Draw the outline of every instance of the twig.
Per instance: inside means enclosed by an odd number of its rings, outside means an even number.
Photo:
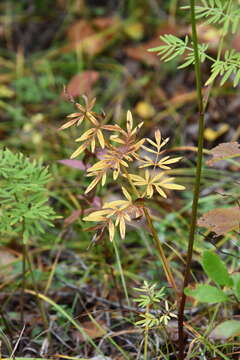
[[[197,155],[196,178],[194,188],[191,219],[188,244],[187,259],[182,290],[180,302],[179,307],[178,317],[179,355],[179,360],[184,360],[184,346],[185,348],[183,327],[184,319],[184,312],[186,300],[186,296],[184,292],[184,288],[188,286],[191,268],[191,265],[195,235],[197,219],[198,201],[199,201],[200,187],[202,165],[203,149],[204,118],[204,108],[201,84],[201,75],[199,58],[198,47],[198,40],[196,27],[195,8],[195,0],[190,0],[191,18],[192,32],[192,36],[194,52],[195,64],[195,70],[196,84],[198,104],[199,113],[198,128],[198,150]]]

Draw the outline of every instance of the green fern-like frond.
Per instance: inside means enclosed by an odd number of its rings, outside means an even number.
[[[42,166],[41,162],[35,160],[31,161],[21,153],[14,153],[7,149],[0,151],[0,233],[4,234],[23,233],[23,240],[27,242],[30,236],[45,232],[48,225],[53,227],[53,221],[56,217],[54,210],[48,205],[49,197],[47,186],[51,178],[47,168]]]
[[[190,65],[195,63],[194,50],[193,48],[189,48],[188,46],[187,50],[189,51],[188,55],[187,55],[185,60],[187,60],[181,65],[177,67],[180,69],[184,68]],[[207,55],[206,52],[208,48],[208,44],[198,44],[199,59],[202,64],[205,60]]]
[[[228,1],[218,0],[201,0],[202,6],[196,6],[195,9],[197,19],[206,19],[204,23],[211,24],[216,24],[223,25],[223,33],[226,34],[231,28],[232,34],[236,32],[239,24],[240,18],[240,10],[238,4],[233,4],[229,12],[227,12],[228,5]],[[189,9],[189,5],[181,8],[184,9]]]
[[[153,52],[157,52],[157,55],[161,56],[160,58],[166,62],[167,62],[173,59],[178,56],[182,55],[186,51],[188,44],[188,36],[185,37],[185,41],[171,34],[166,34],[160,37],[160,38],[164,43],[165,44],[154,48],[148,49],[148,51]]]
[[[211,75],[209,79],[207,81],[205,85],[209,85],[211,83],[215,80],[218,75],[222,76],[222,78],[220,84],[221,86],[228,80],[230,76],[234,76],[233,84],[235,88],[240,82],[240,52],[238,52],[233,49],[231,50],[227,50],[224,55],[224,60],[217,60],[212,64],[211,71]]]
[[[171,34],[167,34],[160,37],[160,38],[165,44],[155,48],[147,50],[153,52],[158,52],[157,55],[160,55],[161,60],[167,62],[177,57],[182,55],[186,52],[188,52],[184,63],[177,68],[184,68],[194,63],[195,61],[193,48],[189,42],[188,36],[185,36],[185,39],[183,40]],[[206,58],[206,52],[208,48],[208,44],[199,44],[198,47],[200,62],[204,62]]]

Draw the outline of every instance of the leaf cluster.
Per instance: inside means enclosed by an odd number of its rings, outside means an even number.
[[[207,284],[199,284],[195,289],[187,288],[185,290],[185,294],[193,297],[197,300],[201,302],[212,303],[220,303],[230,301],[233,295],[239,302],[240,300],[240,273],[236,273],[231,275],[229,274],[226,266],[219,256],[211,251],[208,250],[203,253],[202,264],[205,274],[218,286],[214,286]],[[221,287],[226,287],[229,291],[224,291]]]
[[[233,81],[233,86],[236,87],[240,82],[240,53],[233,49],[224,52],[221,58],[214,58],[207,53],[208,48],[208,44],[203,43],[198,45],[199,60],[202,64],[207,59],[212,62],[211,69],[211,73],[205,85],[211,84],[218,76],[222,77],[220,84],[221,87],[231,77]],[[230,27],[233,34],[237,31],[240,18],[240,9],[233,4],[229,9],[227,1],[215,0],[202,0],[202,6],[196,6],[196,15],[198,19],[207,18],[206,22],[209,23],[219,24],[222,28],[222,38],[228,33]],[[160,37],[160,38],[164,44],[148,50],[157,53],[163,61],[167,62],[179,56],[184,56],[184,61],[178,68],[184,68],[195,63],[194,50],[191,42],[187,35],[184,40],[172,34],[166,34]],[[189,7],[183,7],[183,9],[189,9]]]
[[[51,178],[47,168],[42,166],[41,162],[35,160],[31,162],[27,157],[20,153],[16,154],[7,149],[0,151],[0,199],[1,203],[0,216],[0,233],[9,233],[13,232],[18,233],[22,232],[24,241],[27,241],[31,235],[35,235],[45,231],[46,226],[53,226],[52,221],[56,216],[53,210],[48,204],[48,193],[46,187]]]
[[[60,131],[71,126],[77,126],[81,125],[83,121],[91,126],[75,141],[82,143],[74,152],[70,158],[74,158],[85,152],[91,150],[93,158],[97,158],[96,162],[86,170],[86,177],[93,177],[93,179],[87,188],[85,194],[95,191],[97,185],[105,186],[110,174],[115,182],[119,177],[124,185],[120,189],[122,193],[120,199],[113,201],[104,203],[101,208],[84,217],[84,221],[92,221],[100,223],[90,230],[97,231],[95,237],[98,238],[103,235],[105,228],[108,229],[110,240],[114,240],[115,230],[118,226],[121,237],[124,240],[126,231],[126,223],[129,223],[144,216],[144,201],[138,201],[141,199],[153,197],[155,192],[166,199],[167,195],[165,191],[169,189],[181,190],[185,187],[174,183],[174,178],[167,176],[167,170],[171,168],[169,165],[179,161],[181,157],[172,158],[169,156],[162,156],[162,149],[169,139],[163,140],[159,130],[155,130],[155,140],[142,138],[140,132],[143,122],[134,127],[132,113],[127,111],[126,127],[124,128],[117,125],[111,125],[105,124],[105,118],[104,114],[99,114],[93,111],[95,99],[89,101],[86,96],[83,96],[85,105],[75,103],[79,112],[68,115],[68,121],[60,127]],[[130,167],[139,173],[141,169],[148,167],[143,176],[135,173],[130,173]],[[146,155],[140,154],[144,151]],[[147,142],[148,146],[143,145]]]
[[[236,32],[238,28],[240,17],[240,10],[237,4],[232,4],[230,13],[227,12],[228,5],[229,1],[219,0],[201,0],[201,6],[195,6],[196,18],[199,19],[207,19],[204,21],[208,24],[216,24],[223,25],[223,34],[227,34],[230,29],[232,33]],[[182,7],[182,9],[189,9],[189,5],[185,7]]]
[[[137,298],[133,300],[138,303],[141,308],[145,308],[145,313],[140,315],[142,319],[134,323],[139,326],[150,328],[156,327],[162,325],[166,326],[171,318],[175,318],[177,317],[169,308],[169,304],[165,299],[164,303],[164,307],[161,311],[160,316],[156,314],[150,312],[150,309],[154,308],[157,303],[159,308],[159,303],[163,300],[165,296],[164,287],[158,290],[156,288],[157,284],[150,284],[146,280],[141,288],[133,288],[137,291],[143,293]]]

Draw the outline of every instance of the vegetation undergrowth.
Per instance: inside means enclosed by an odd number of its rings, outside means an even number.
[[[237,359],[240,351],[239,339],[240,331],[239,311],[240,287],[238,246],[240,217],[239,204],[239,103],[237,97],[240,79],[238,36],[239,0],[163,1],[161,8],[156,1],[141,1],[59,0],[54,5],[47,0],[33,4],[4,0],[0,5],[4,12],[4,26],[0,27],[1,65],[0,77],[4,84],[0,86],[0,136],[4,147],[0,151],[1,246],[0,251],[0,335],[1,341],[0,358],[20,358],[117,359]],[[73,105],[77,110],[68,116],[65,125],[59,125],[64,115],[72,112]],[[162,63],[153,52],[160,54]],[[80,144],[76,149],[74,139]]]

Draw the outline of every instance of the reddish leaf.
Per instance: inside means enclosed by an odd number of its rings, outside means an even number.
[[[117,17],[111,16],[113,17],[98,17],[94,19],[92,23],[98,28],[102,30],[103,30],[110,27],[114,25],[116,25],[120,24],[120,19]]]
[[[72,25],[68,30],[68,34],[69,44],[60,51],[67,52],[75,50],[86,53],[90,56],[93,56],[99,53],[106,47],[113,36],[117,31],[119,27],[119,22],[114,23],[114,21],[112,26],[111,23],[108,19],[108,25],[106,19],[104,25],[104,21],[97,21],[91,23],[85,20],[81,20]],[[99,27],[100,31],[95,31],[95,27]],[[100,29],[103,28],[103,31]]]
[[[97,71],[91,70],[87,70],[80,73],[78,74],[73,77],[72,78],[67,86],[66,91],[67,94],[73,97],[75,97],[84,94],[90,96],[91,91],[93,86],[97,81],[99,78],[99,74]],[[64,96],[64,94],[61,95]]]
[[[69,28],[67,34],[70,43],[76,43],[83,40],[88,37],[94,34],[95,34],[95,32],[92,27],[90,23],[87,21],[82,19],[76,22],[72,25]]]
[[[209,166],[211,166],[216,162],[221,160],[225,160],[231,158],[240,156],[240,144],[236,142],[229,142],[227,143],[222,143],[210,150],[210,154],[214,157],[206,162]]]
[[[63,164],[72,168],[74,168],[82,170],[86,170],[87,167],[82,161],[70,159],[64,159],[62,160],[58,160],[59,163]]]
[[[151,48],[161,45],[161,41],[158,36],[153,39],[140,45],[132,47],[127,47],[124,49],[127,55],[133,59],[148,64],[146,65],[157,66],[159,67],[160,61],[159,63],[159,58],[154,53],[148,52],[148,49]]]
[[[74,210],[69,217],[67,217],[64,221],[64,226],[68,226],[75,222],[81,215],[82,214],[82,210],[80,209],[78,210]]]
[[[240,210],[238,206],[234,207],[228,208],[218,208],[211,210],[203,215],[198,221],[198,225],[204,227],[208,228],[210,231],[214,231],[217,235],[223,235],[230,231],[239,227],[240,221]]]

